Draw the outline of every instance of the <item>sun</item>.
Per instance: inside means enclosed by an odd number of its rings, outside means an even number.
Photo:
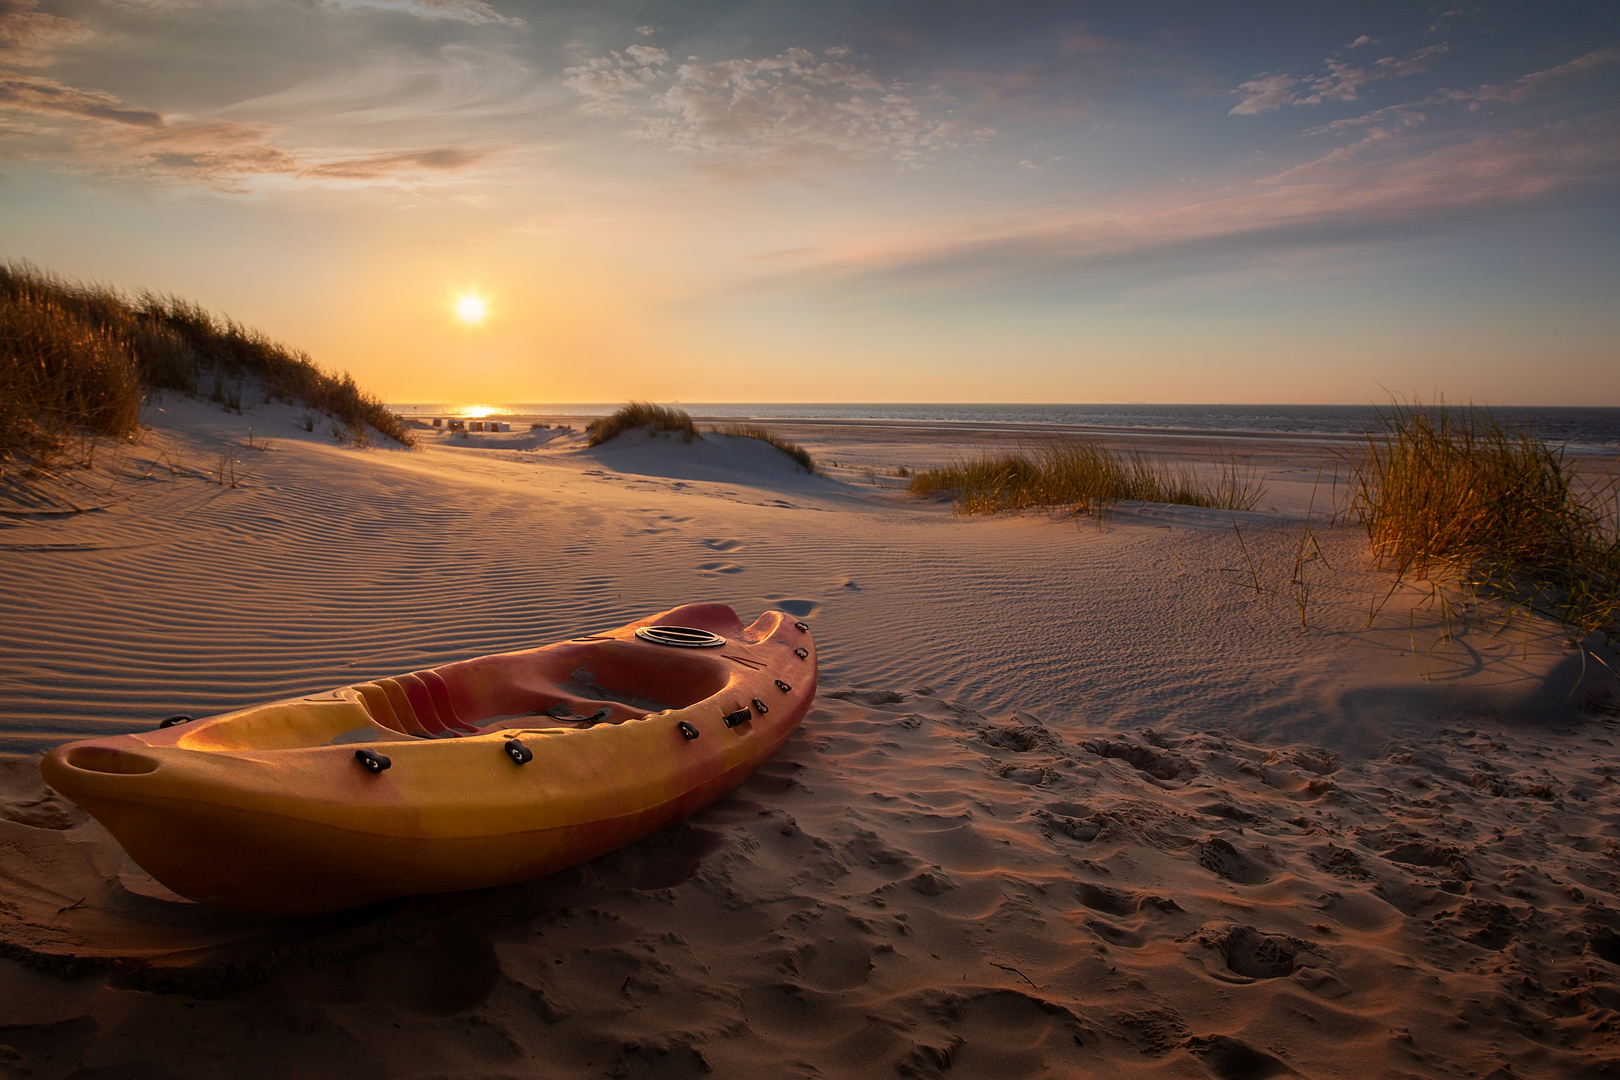
[[[456,312],[461,321],[470,326],[479,324],[485,319],[487,312],[486,302],[483,298],[473,294],[468,294],[461,297],[456,304]]]

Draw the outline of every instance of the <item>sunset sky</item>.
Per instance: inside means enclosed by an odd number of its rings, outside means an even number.
[[[270,333],[393,401],[733,401],[1374,402],[1397,392],[1490,404],[1620,404],[1620,4],[1090,3],[543,3],[520,0],[0,0],[0,255],[83,279],[179,294]]]

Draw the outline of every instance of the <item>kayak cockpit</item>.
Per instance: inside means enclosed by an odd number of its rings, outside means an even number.
[[[489,734],[515,728],[581,729],[639,719],[651,714],[685,708],[724,690],[734,673],[719,651],[669,648],[634,638],[606,638],[480,658],[358,683],[322,695],[276,703],[228,716],[228,723],[201,725],[180,736],[179,745],[198,750],[231,751],[459,737]]]

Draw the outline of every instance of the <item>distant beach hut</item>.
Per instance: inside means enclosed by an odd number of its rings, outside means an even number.
[[[440,428],[444,424],[441,418],[436,417],[431,419],[431,426],[435,428]]]

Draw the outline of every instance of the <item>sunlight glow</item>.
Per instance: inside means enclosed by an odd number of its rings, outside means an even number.
[[[463,295],[457,302],[456,307],[457,316],[465,323],[469,325],[477,325],[483,321],[487,312],[486,303],[483,298],[473,294]]]

